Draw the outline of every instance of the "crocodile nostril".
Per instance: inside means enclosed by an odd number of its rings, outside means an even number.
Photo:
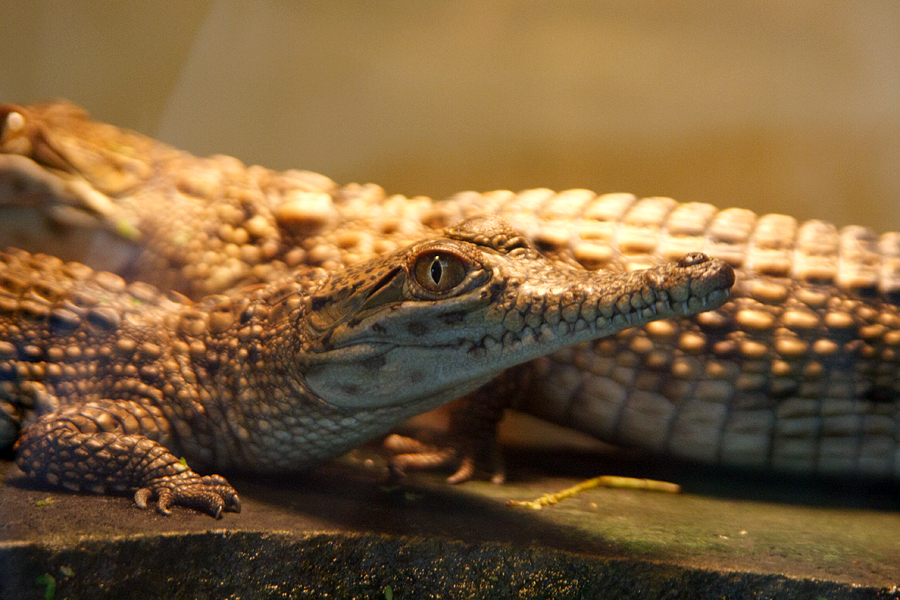
[[[684,267],[688,267],[703,263],[709,260],[708,256],[701,252],[692,252],[683,256],[679,261],[679,266]]]

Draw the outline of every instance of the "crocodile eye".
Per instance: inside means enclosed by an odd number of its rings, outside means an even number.
[[[430,252],[418,258],[414,265],[414,276],[417,283],[430,293],[445,293],[456,287],[466,278],[466,267],[462,259],[455,255],[443,252]]]

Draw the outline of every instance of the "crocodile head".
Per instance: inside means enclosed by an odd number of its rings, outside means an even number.
[[[130,132],[105,124],[91,121],[86,111],[65,101],[26,107],[9,104],[0,104],[0,152],[5,160],[26,159],[47,170],[42,174],[36,169],[25,169],[22,174],[29,174],[50,182],[55,177],[57,181],[48,185],[67,186],[73,196],[82,190],[74,182],[79,181],[93,189],[94,199],[103,196],[109,197],[120,195],[141,185],[153,175],[152,167],[142,158],[142,151],[151,144]]]
[[[695,252],[676,262],[634,272],[589,271],[545,258],[499,217],[482,215],[445,230],[442,236],[417,243],[394,253],[335,272],[308,300],[304,309],[303,336],[305,380],[312,391],[329,404],[347,409],[415,403],[432,405],[465,394],[507,368],[570,345],[603,337],[662,318],[692,314],[716,308],[725,302],[735,278],[732,269],[723,262]]]

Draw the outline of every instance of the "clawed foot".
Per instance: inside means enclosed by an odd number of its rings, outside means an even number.
[[[384,444],[390,456],[389,467],[391,477],[395,479],[402,478],[406,471],[432,469],[448,466],[457,469],[446,481],[450,484],[458,484],[470,480],[478,473],[487,473],[492,483],[504,484],[506,477],[502,451],[497,441],[497,427],[504,411],[504,398],[509,397],[516,388],[528,380],[516,370],[510,370],[486,385],[446,406],[448,418],[444,439],[441,443],[431,444],[397,434],[386,437]]]
[[[219,520],[224,512],[241,512],[241,504],[237,493],[228,483],[226,479],[218,475],[200,476],[192,471],[188,470],[178,474],[166,476],[153,480],[135,492],[134,499],[139,508],[146,509],[148,500],[157,498],[156,511],[164,515],[171,515],[170,506],[182,506],[199,510],[207,513]]]
[[[477,471],[483,470],[489,473],[491,482],[497,484],[505,483],[505,468],[501,450],[493,440],[476,443],[472,439],[441,445],[428,444],[412,438],[394,434],[387,437],[384,442],[384,447],[391,455],[388,466],[391,479],[402,479],[408,471],[429,470],[445,467],[455,467],[456,471],[446,479],[448,484],[458,484],[472,479]],[[478,465],[485,465],[485,469],[480,469]]]

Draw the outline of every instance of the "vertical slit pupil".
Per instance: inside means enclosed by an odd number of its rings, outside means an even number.
[[[441,262],[439,257],[435,257],[432,262],[431,269],[431,277],[435,284],[440,284],[442,276],[442,267]]]

